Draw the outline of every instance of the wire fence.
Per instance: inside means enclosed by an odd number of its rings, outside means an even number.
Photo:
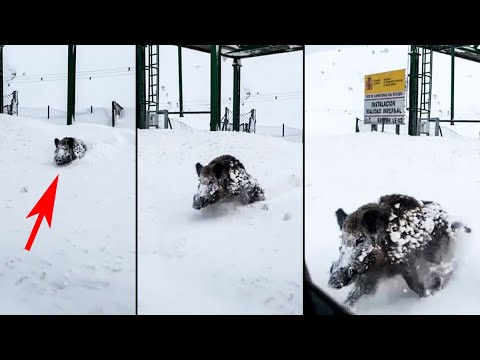
[[[67,117],[67,111],[65,110],[54,108],[48,105],[42,108],[38,108],[19,106],[17,115],[25,117],[28,117],[44,119],[65,118]],[[93,106],[86,108],[82,108],[75,111],[75,116],[82,115],[91,114],[94,110]]]
[[[193,132],[200,131],[198,130],[193,128],[181,121],[176,118],[170,118],[169,117],[171,128],[179,129],[183,131],[192,133]]]
[[[462,139],[471,138],[480,138],[480,120],[454,120],[451,126],[451,120],[440,120],[437,122],[433,117],[430,120],[424,119],[420,122],[420,135],[433,136],[438,136],[448,138]],[[356,118],[355,127],[355,132],[370,132],[374,131],[400,135],[408,135],[408,119],[403,125],[387,124],[365,124],[362,119]]]
[[[245,113],[239,113],[239,131],[251,133],[255,133],[256,129],[256,112],[254,108],[250,111]],[[225,107],[225,113],[220,122],[220,130],[225,131],[234,131],[233,124],[233,112],[227,107]]]
[[[13,115],[17,115],[18,113],[18,92],[16,91],[11,92],[13,93],[8,94],[3,97],[3,113],[6,114]]]
[[[85,79],[92,80],[96,78],[123,76],[134,75],[135,73],[135,66],[128,67],[105,69],[92,70],[80,71],[76,71],[76,79]],[[24,74],[15,76],[10,82],[12,84],[35,83],[39,82],[58,81],[66,81],[68,76],[66,72],[61,73],[39,74],[28,75]]]
[[[257,126],[256,133],[260,135],[276,137],[282,138],[288,141],[302,143],[303,141],[303,130],[287,126],[284,123],[280,126]]]

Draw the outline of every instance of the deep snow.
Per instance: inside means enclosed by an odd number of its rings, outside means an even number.
[[[2,296],[0,300],[0,314],[135,314],[135,134],[132,130],[114,128],[96,124],[53,125],[45,120],[4,115],[0,115],[0,216],[3,220],[0,232],[2,241],[0,276],[2,284]],[[25,218],[40,197],[59,173],[59,178],[51,229],[43,222],[30,252],[23,249],[37,217]],[[88,147],[86,156],[64,167],[55,166],[53,160],[55,146],[54,137],[74,136],[84,140]]]
[[[327,284],[331,262],[338,258],[338,247],[340,243],[340,233],[334,213],[340,207],[349,213],[366,203],[377,200],[380,196],[391,193],[407,194],[422,200],[432,200],[441,204],[452,218],[463,222],[472,228],[472,234],[462,235],[457,250],[458,270],[445,289],[431,297],[422,299],[408,289],[403,279],[389,280],[383,283],[373,297],[362,298],[356,306],[356,312],[363,314],[460,314],[479,313],[480,288],[475,285],[480,279],[480,264],[475,260],[480,250],[478,221],[480,210],[478,199],[480,195],[480,142],[469,139],[448,139],[437,137],[425,137],[415,138],[377,133],[361,133],[357,134],[317,138],[318,142],[308,141],[305,160],[308,165],[306,169],[306,233],[305,256],[314,282],[327,291],[338,300],[343,301],[351,287],[340,290],[328,288]]]
[[[153,130],[139,130],[138,137],[138,280],[139,314],[301,314],[303,306],[302,281],[303,225],[302,193],[302,145],[264,136],[242,133],[170,130]],[[206,164],[221,154],[231,154],[239,159],[265,190],[267,200],[242,207],[230,204],[214,205],[198,211],[192,208],[193,197],[197,190],[198,178],[195,169],[196,162]]]
[[[353,310],[358,314],[480,314],[480,291],[476,285],[480,280],[480,267],[476,258],[480,250],[478,222],[480,207],[478,200],[480,193],[480,145],[478,138],[480,126],[476,124],[442,125],[444,137],[413,137],[368,132],[355,134],[355,116],[363,118],[363,78],[365,74],[407,67],[407,46],[384,46],[360,46],[322,51],[318,48],[306,47],[306,82],[305,199],[306,203],[305,256],[313,281],[339,301],[343,301],[351,287],[335,291],[327,286],[330,266],[337,259],[340,233],[334,212],[340,207],[349,212],[388,193],[404,193],[422,200],[432,200],[441,204],[454,220],[462,221],[472,228],[472,233],[461,235],[457,248],[458,269],[447,286],[440,292],[428,298],[421,299],[409,289],[400,277],[382,282],[374,296],[362,298]],[[480,76],[480,69],[476,64],[457,59],[456,76],[456,119],[479,119],[480,111],[474,99]],[[449,120],[449,57],[434,54],[434,63],[432,115]],[[405,124],[401,133],[407,133]]]

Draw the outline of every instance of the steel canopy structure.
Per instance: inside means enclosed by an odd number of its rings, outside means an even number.
[[[221,45],[221,55],[229,58],[238,59],[268,55],[288,52],[302,50],[304,45]],[[211,53],[210,45],[180,45],[187,48],[208,53]]]
[[[176,45],[178,49],[179,109],[180,118],[185,114],[206,113],[203,111],[183,111],[182,47],[210,54],[210,112],[210,127],[210,131],[216,131],[220,129],[221,107],[221,56],[233,59],[233,131],[239,131],[240,125],[240,77],[241,59],[284,53],[303,50],[305,45]],[[149,127],[149,121],[147,117],[147,109],[157,108],[155,112],[159,113],[158,103],[159,85],[158,76],[159,71],[158,50],[158,45],[136,45],[137,76],[136,97],[137,108],[136,119],[138,129],[145,129]],[[148,72],[148,102],[146,98],[146,72]],[[145,47],[148,47],[148,65],[146,65]]]
[[[455,75],[455,58],[459,58],[475,62],[480,63],[480,45],[410,45],[409,58],[410,56],[409,66],[410,68],[408,77],[409,81],[408,92],[409,107],[408,108],[409,116],[408,135],[417,136],[420,134],[420,120],[430,119],[432,86],[433,62],[433,52],[451,56],[451,99],[450,122],[453,126],[455,121],[454,113]]]
[[[432,50],[436,52],[442,53],[447,55],[451,55],[452,49],[453,47],[454,56],[460,58],[476,62],[480,62],[480,45],[420,45],[420,47],[428,47]]]

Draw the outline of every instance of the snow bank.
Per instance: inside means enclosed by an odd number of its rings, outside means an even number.
[[[2,296],[0,300],[0,314],[135,314],[135,133],[130,130],[113,128],[96,124],[54,125],[43,120],[4,115],[0,115],[0,216],[3,220],[0,232],[2,260],[0,264],[0,277],[2,285]],[[51,229],[43,222],[30,252],[23,250],[37,216],[26,219],[27,215],[47,188],[59,173],[59,179]],[[64,167],[58,167],[53,163],[54,137],[60,138],[72,135],[83,140],[89,148],[85,157]]]
[[[138,130],[138,163],[139,259],[138,268],[139,314],[301,314],[303,306],[302,281],[302,255],[303,251],[302,230],[303,215],[302,202],[302,145],[273,138],[250,134],[200,131],[151,130]],[[195,167],[196,161],[205,164],[221,154],[231,154],[239,159],[265,190],[268,200],[243,207],[225,204],[197,211],[192,208],[193,196],[197,189],[198,182]]]
[[[334,213],[340,206],[348,213],[368,202],[374,201],[384,194],[399,193],[411,195],[421,200],[432,200],[440,203],[454,220],[460,220],[472,228],[472,234],[462,236],[457,249],[458,270],[444,290],[431,297],[422,299],[408,289],[403,279],[392,279],[381,284],[375,296],[362,298],[356,305],[356,312],[362,314],[479,314],[480,287],[475,285],[480,282],[480,264],[477,260],[477,255],[480,251],[480,230],[478,223],[480,212],[480,144],[478,140],[431,137],[413,137],[376,133],[364,133],[339,136],[309,136],[307,130],[306,149],[306,223],[305,256],[314,282],[340,301],[344,300],[350,288],[336,290],[327,287],[330,264],[337,259],[340,233]]]

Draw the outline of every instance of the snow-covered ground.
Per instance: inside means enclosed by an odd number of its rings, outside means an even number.
[[[67,86],[67,46],[47,46],[7,45],[4,49],[4,93],[9,103],[11,91],[18,90],[19,116],[0,115],[0,216],[3,221],[0,232],[2,260],[0,264],[1,293],[0,314],[135,314],[135,132],[134,109],[135,103],[134,46],[77,46],[76,118],[73,126],[66,126]],[[59,178],[51,230],[44,219],[30,252],[23,250],[37,217],[25,218],[58,174]],[[85,141],[89,148],[85,157],[65,167],[58,167],[53,163],[54,139],[72,135]],[[111,128],[111,103],[114,99],[125,108],[124,116],[118,120],[115,128]],[[47,119],[47,106],[50,106],[50,119]],[[93,105],[93,114],[88,112]]]
[[[0,277],[2,293],[0,301],[0,314],[135,314],[135,132],[125,129],[118,129],[96,124],[54,125],[44,120],[5,115],[0,115],[0,214],[2,220]],[[23,249],[37,217],[25,219],[27,215],[57,175],[59,177],[51,230],[44,219],[30,252]],[[63,167],[56,166],[53,161],[54,139],[72,135],[83,140],[89,148],[85,157]]]
[[[302,145],[270,137],[243,133],[152,129],[138,131],[138,268],[139,314],[301,314],[303,306],[302,280],[303,224]],[[198,211],[192,208],[193,196],[197,190],[198,178],[195,169],[196,162],[206,164],[221,154],[231,154],[239,159],[265,190],[267,200],[239,208],[230,204],[214,205]]]
[[[462,236],[457,246],[458,269],[447,286],[440,292],[430,297],[421,299],[409,290],[401,277],[382,282],[374,296],[362,298],[356,305],[355,312],[359,314],[478,314],[480,295],[480,265],[477,260],[480,249],[480,229],[477,222],[480,217],[480,146],[477,126],[457,124],[444,131],[444,137],[412,137],[370,132],[355,134],[355,116],[363,117],[363,75],[370,73],[405,68],[407,63],[407,46],[360,46],[322,51],[318,49],[306,48],[306,80],[305,199],[306,203],[305,256],[313,281],[339,301],[344,300],[351,287],[335,291],[327,286],[330,265],[337,259],[340,233],[334,213],[340,207],[349,212],[386,194],[400,192],[420,199],[438,201],[454,219],[462,221],[472,228],[472,233]],[[480,72],[478,65],[457,59],[456,76],[457,118],[479,119],[480,110],[474,96],[478,91]],[[449,73],[445,63],[450,58],[435,54],[433,88],[438,100],[433,105],[434,115],[445,119],[449,106]]]

